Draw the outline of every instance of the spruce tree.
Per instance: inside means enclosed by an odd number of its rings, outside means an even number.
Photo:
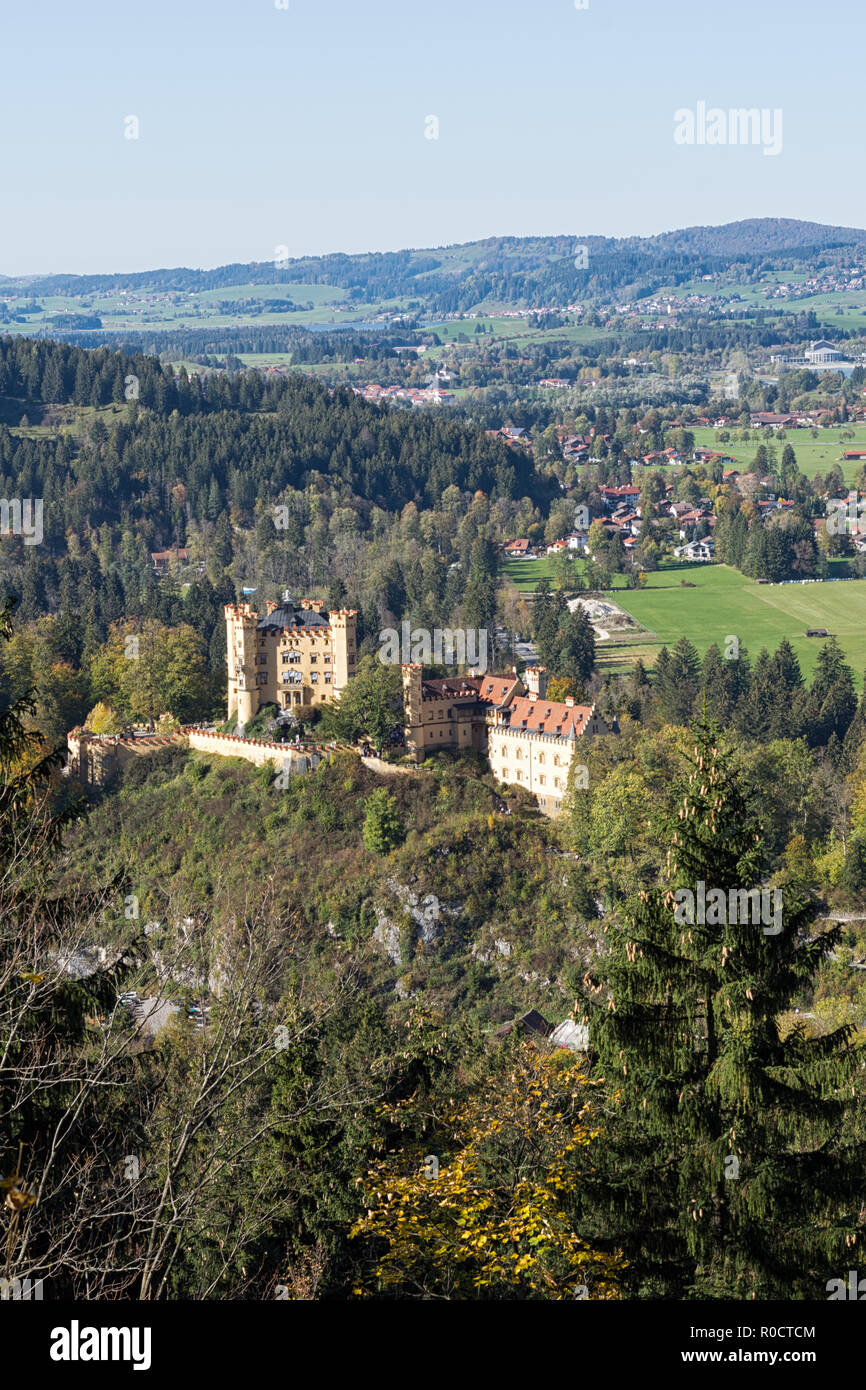
[[[557,657],[559,674],[581,684],[587,681],[592,674],[595,664],[595,637],[594,630],[587,614],[581,606],[567,616],[561,635]]]
[[[585,994],[575,1013],[589,1024],[593,1075],[605,1085],[606,1107],[582,1192],[579,1228],[584,1237],[625,1253],[627,1296],[683,1299],[824,1298],[827,1279],[843,1275],[854,1257],[850,1248],[862,1235],[865,1148],[851,1125],[858,1068],[847,1025],[823,1037],[808,1037],[802,1025],[783,1027],[781,1017],[810,988],[819,964],[837,945],[840,929],[815,931],[816,906],[790,883],[763,923],[745,922],[743,891],[762,887],[762,834],[733,762],[713,724],[700,723],[679,787],[677,816],[656,826],[669,855],[658,888],[637,893],[608,922],[605,954],[584,978]],[[722,889],[726,907],[717,909],[710,890]],[[709,904],[700,912],[701,883]]]

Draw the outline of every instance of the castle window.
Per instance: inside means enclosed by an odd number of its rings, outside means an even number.
[[[316,653],[311,653],[310,658],[311,663],[315,663],[317,661],[317,657]]]
[[[325,673],[324,680],[326,684],[330,684],[332,681],[332,674],[329,672]]]
[[[545,763],[545,755],[542,753],[538,755],[538,761],[541,765]]]
[[[324,654],[324,663],[332,663],[332,657],[330,653]]]
[[[311,684],[314,685],[318,683],[318,673],[313,672],[310,677]]]
[[[546,779],[544,776],[540,776],[538,780],[539,780],[539,784],[543,786],[546,785]]]

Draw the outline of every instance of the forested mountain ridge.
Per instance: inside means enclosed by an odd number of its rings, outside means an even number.
[[[532,304],[567,302],[589,286],[602,290],[641,282],[663,284],[719,270],[732,261],[795,253],[801,258],[831,249],[866,245],[866,231],[788,219],[758,218],[712,227],[695,226],[647,237],[617,238],[577,233],[542,237],[497,237],[444,247],[357,254],[341,253],[226,265],[207,270],[182,267],[95,275],[50,274],[2,281],[9,290],[29,288],[35,295],[86,295],[118,290],[197,293],[247,284],[319,284],[347,290],[349,297],[372,302],[404,295],[420,300],[427,309],[444,312],[467,308],[487,298]],[[585,248],[587,261],[575,264],[576,248]]]
[[[0,414],[13,424],[0,424],[0,496],[43,500],[43,539],[36,546],[11,533],[0,544],[0,587],[21,599],[16,616],[23,625],[42,621],[39,655],[23,633],[21,659],[6,674],[8,694],[22,695],[37,678],[45,695],[41,726],[57,737],[81,719],[102,689],[90,665],[115,623],[152,621],[193,628],[200,646],[196,684],[206,712],[216,713],[224,697],[225,635],[222,607],[248,585],[263,599],[290,585],[295,593],[324,593],[334,606],[349,602],[360,611],[359,637],[403,617],[408,604],[434,624],[471,598],[473,550],[493,511],[503,528],[521,506],[532,517],[557,491],[556,479],[537,471],[532,455],[468,423],[425,412],[398,412],[364,401],[347,388],[330,389],[301,374],[270,379],[257,372],[191,377],[154,359],[25,339],[0,340]],[[168,549],[187,550],[183,589],[171,576],[159,581],[150,555]],[[483,627],[487,611],[474,613],[474,623]],[[479,572],[478,594],[488,592]]]

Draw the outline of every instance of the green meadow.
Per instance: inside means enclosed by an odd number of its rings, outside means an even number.
[[[735,635],[754,658],[763,646],[773,651],[784,636],[788,639],[798,655],[804,674],[812,671],[822,642],[804,635],[807,628],[825,628],[838,639],[859,685],[866,663],[866,580],[771,585],[759,584],[725,565],[691,566],[686,571],[666,570],[649,575],[646,589],[613,594],[618,604],[648,630],[648,636],[616,649],[617,658],[653,660],[661,644],[672,645],[685,635],[702,654],[714,642],[724,649],[726,638]],[[682,579],[696,587],[684,587]]]
[[[810,478],[818,473],[827,474],[837,463],[842,470],[846,483],[851,483],[864,466],[862,462],[842,462],[842,452],[866,447],[866,424],[860,423],[850,427],[854,432],[854,439],[839,440],[840,428],[820,429],[818,439],[813,439],[810,430],[805,428],[785,430],[783,439],[773,438],[769,440],[742,442],[733,437],[726,443],[719,442],[718,431],[710,427],[698,427],[693,430],[696,446],[709,448],[733,457],[738,465],[746,465],[750,470],[759,442],[774,444],[778,458],[787,443],[793,447],[800,471]],[[731,430],[732,437],[740,431]]]
[[[822,641],[804,636],[808,628],[823,628],[837,637],[859,685],[866,665],[866,580],[762,585],[725,565],[677,565],[648,574],[646,588],[633,591],[617,585],[609,596],[645,630],[626,640],[598,644],[599,667],[606,672],[625,670],[638,659],[653,665],[662,644],[672,646],[685,635],[702,655],[713,642],[724,648],[727,637],[736,636],[754,659],[763,646],[772,652],[786,636],[797,654],[805,675],[812,672]],[[504,561],[503,571],[524,594],[532,591],[542,577],[554,580],[546,561]]]

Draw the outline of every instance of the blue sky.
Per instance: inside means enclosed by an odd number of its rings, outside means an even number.
[[[570,0],[289,0],[285,10],[271,0],[42,1],[8,8],[3,20],[1,273],[100,272],[271,259],[280,244],[293,255],[439,245],[493,235],[638,235],[753,216],[787,216],[860,227],[864,224],[862,76],[866,9],[848,0],[730,0],[712,7],[680,0],[593,0],[582,11]],[[759,147],[676,145],[673,112],[698,104],[783,110],[783,152],[767,158]],[[139,139],[124,139],[124,120],[138,117]],[[425,139],[425,121],[437,116],[440,137]]]

